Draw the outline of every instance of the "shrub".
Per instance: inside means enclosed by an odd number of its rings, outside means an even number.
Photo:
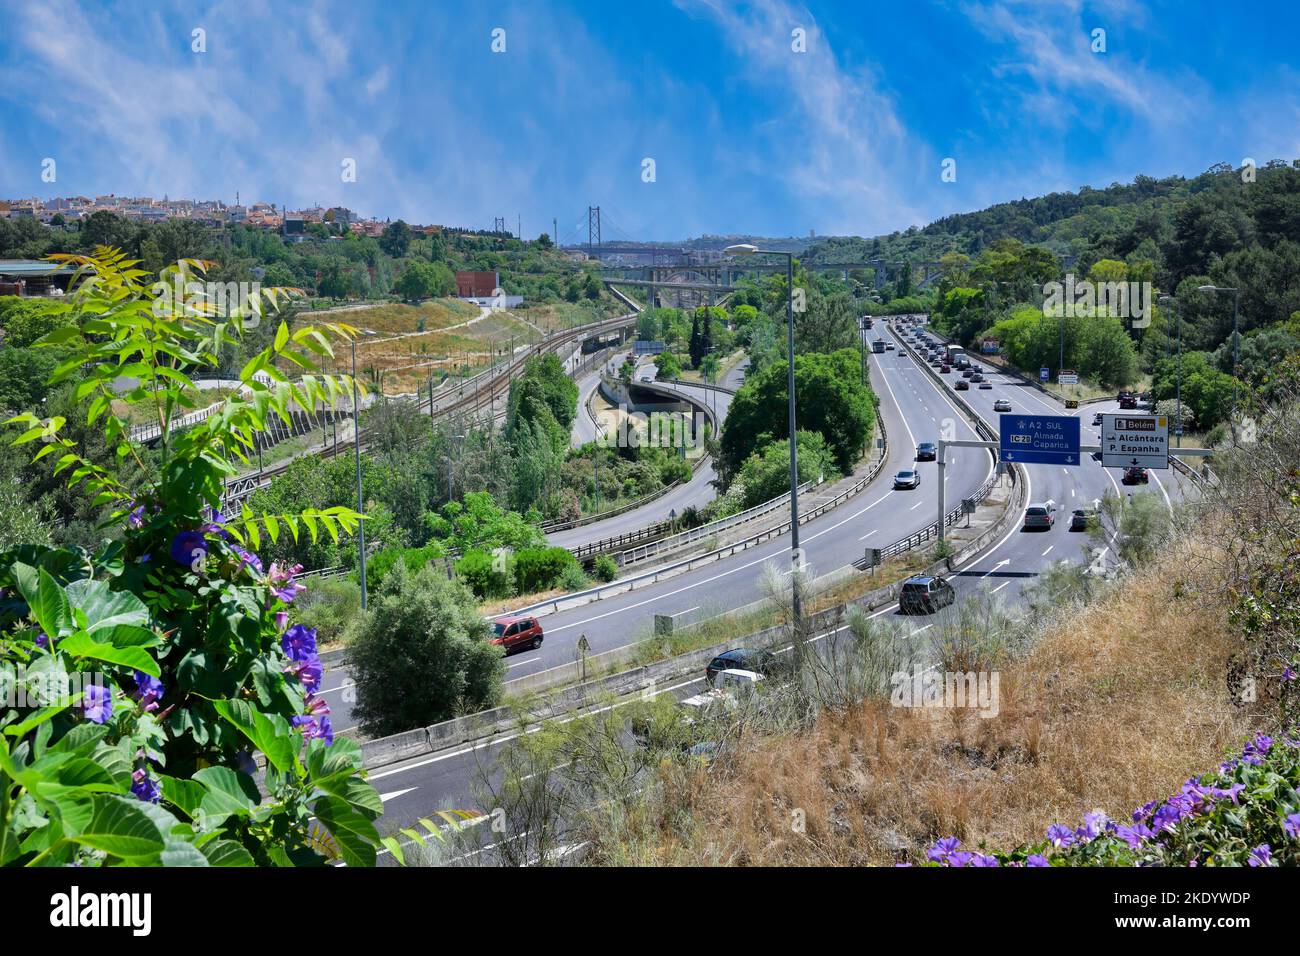
[[[619,568],[615,560],[608,555],[599,555],[593,563],[593,573],[597,580],[607,583],[616,579],[619,572]]]
[[[305,625],[316,630],[319,642],[323,644],[347,640],[350,636],[349,632],[356,624],[360,615],[360,587],[356,581],[345,577],[316,580],[298,600],[296,606],[298,620]]]
[[[353,711],[365,733],[373,735],[393,734],[494,706],[500,697],[505,669],[502,649],[490,643],[491,629],[478,612],[478,603],[466,585],[427,567],[413,573],[399,563],[389,575],[371,607],[364,625],[348,648],[348,660],[356,683],[357,703]]]
[[[500,558],[492,552],[482,549],[471,549],[455,563],[455,571],[480,600],[511,596],[514,579],[513,559],[508,552],[502,551]]]
[[[566,566],[559,576],[558,586],[567,591],[581,591],[590,587],[592,582],[580,564],[576,563]]]
[[[567,568],[577,565],[577,560],[569,550],[559,547],[531,548],[518,551],[515,556],[515,573],[516,591],[520,594],[529,594],[554,588],[561,583],[561,577]]]

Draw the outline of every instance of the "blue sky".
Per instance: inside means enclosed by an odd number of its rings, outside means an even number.
[[[1249,4],[1115,0],[910,0],[898,3],[766,0],[590,0],[315,2],[163,3],[0,0],[0,197],[108,193],[183,196],[346,206],[367,215],[486,228],[498,214],[531,237],[559,221],[562,240],[585,239],[586,206],[602,206],[606,238],[676,239],[699,234],[878,234],[1009,199],[1151,175],[1194,175],[1216,162],[1300,158],[1300,63],[1294,45],[1300,15],[1294,2]],[[56,159],[57,182],[41,182],[42,159]],[[193,29],[206,30],[206,53],[191,51]],[[356,160],[356,182],[341,182],[341,163]],[[941,163],[956,160],[956,182],[941,181]],[[1105,52],[1092,52],[1092,30],[1105,29]],[[491,51],[496,28],[505,30],[505,52]],[[794,30],[804,30],[805,52],[792,50]],[[655,182],[642,181],[646,158],[654,160]]]

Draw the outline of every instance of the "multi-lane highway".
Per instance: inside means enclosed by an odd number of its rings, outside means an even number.
[[[979,437],[952,400],[957,374],[935,380],[904,347],[892,329],[884,331],[898,342],[897,350],[870,356],[872,384],[881,398],[880,410],[891,438],[889,458],[880,479],[854,499],[801,528],[801,538],[814,574],[832,571],[862,556],[864,548],[891,542],[934,522],[937,513],[936,464],[914,461],[915,445],[947,435],[961,440]],[[687,613],[703,617],[762,598],[760,578],[764,564],[787,567],[789,540],[783,536],[761,546],[648,587],[542,618],[547,638],[540,650],[521,653],[507,660],[511,678],[570,662],[578,635],[586,635],[593,654],[613,649],[647,635],[655,613]],[[961,596],[985,590],[1013,602],[1044,565],[1062,559],[1084,560],[1087,535],[1069,531],[1069,512],[1107,492],[1127,494],[1118,474],[1089,459],[1074,468],[1027,465],[1031,501],[1053,500],[1060,508],[1055,526],[1047,532],[1023,531],[1018,524],[981,555],[955,570],[950,579]],[[390,831],[438,808],[473,808],[475,780],[492,765],[496,750],[512,738],[507,735],[381,768],[370,776],[385,798],[384,831]],[[1005,398],[1020,413],[1067,414],[1060,403],[1016,379],[984,369],[994,387],[960,393],[995,430],[998,422],[992,403]],[[977,489],[993,468],[991,456],[983,449],[948,449],[947,499],[952,504]],[[1172,471],[1153,475],[1151,488],[1171,501],[1187,491],[1186,480]],[[918,490],[892,490],[890,475],[910,466],[923,472]],[[1091,422],[1096,411],[1112,409],[1100,402],[1081,409],[1084,444],[1097,441]],[[347,673],[338,672],[326,678],[325,686],[332,705],[342,695]],[[682,686],[694,688],[702,678],[687,677]],[[897,614],[893,606],[875,612],[877,616]],[[345,706],[335,726],[346,726]]]

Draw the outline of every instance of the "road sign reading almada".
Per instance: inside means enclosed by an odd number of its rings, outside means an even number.
[[[1169,444],[1167,416],[1158,415],[1103,414],[1101,434],[1102,463],[1104,467],[1125,468],[1135,466],[1159,470],[1168,469]]]

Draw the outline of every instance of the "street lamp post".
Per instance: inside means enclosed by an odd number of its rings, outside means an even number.
[[[1171,296],[1161,296],[1159,300],[1162,303],[1169,303],[1176,316],[1177,338],[1176,373],[1176,421],[1175,425],[1176,439],[1176,447],[1181,448],[1182,429],[1181,378],[1182,345],[1181,328],[1181,313],[1176,304],[1176,300]]]
[[[356,353],[356,336],[351,338],[353,425],[354,429],[355,470],[357,497],[357,513],[364,513],[361,469],[359,408],[357,384]],[[364,518],[358,522],[359,566],[360,575],[361,607],[363,611],[367,608],[366,551],[364,529]],[[372,336],[376,333],[363,329],[362,334]]]
[[[760,249],[751,244],[736,244],[723,249],[724,255],[741,256],[764,255],[777,255],[786,257],[787,275],[788,414],[788,428],[790,455],[791,543],[792,575],[792,614],[797,628],[801,619],[802,607],[799,576],[802,569],[801,549],[799,544],[797,439],[796,424],[794,315],[793,272],[793,254]]]
[[[1239,309],[1240,289],[1233,287],[1218,287],[1211,284],[1198,286],[1198,291],[1206,293],[1224,293],[1231,292],[1233,296],[1233,377],[1234,381],[1231,417],[1231,426],[1234,440],[1236,436],[1236,419],[1238,395],[1239,353],[1240,338],[1239,333]]]

